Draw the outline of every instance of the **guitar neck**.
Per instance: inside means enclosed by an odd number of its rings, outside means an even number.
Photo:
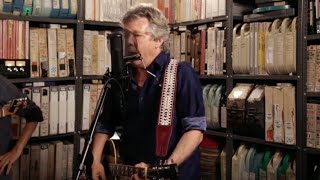
[[[143,168],[138,168],[133,166],[127,165],[117,164],[113,164],[109,163],[110,170],[112,175],[115,176],[122,176],[131,177],[132,175],[137,173],[140,177],[144,177],[145,173],[145,169]]]

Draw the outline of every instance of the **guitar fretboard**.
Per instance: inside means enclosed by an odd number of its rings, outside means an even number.
[[[144,170],[143,168],[139,168],[132,166],[128,165],[116,164],[109,164],[112,175],[117,176],[125,176],[129,177],[133,175],[134,174],[138,173],[139,176],[143,176],[144,174]]]

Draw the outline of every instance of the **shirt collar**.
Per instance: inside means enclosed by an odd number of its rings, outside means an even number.
[[[147,69],[151,72],[156,75],[157,78],[160,78],[161,74],[165,67],[169,64],[170,60],[170,56],[169,54],[164,52],[160,52],[153,62],[150,65]]]

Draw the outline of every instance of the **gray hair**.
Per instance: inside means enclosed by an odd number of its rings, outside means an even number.
[[[138,5],[131,8],[126,12],[122,18],[121,22],[122,28],[126,24],[132,21],[142,17],[147,18],[150,24],[149,25],[148,32],[151,33],[152,37],[157,40],[162,38],[164,42],[162,46],[162,51],[167,51],[167,43],[169,36],[169,27],[168,22],[166,18],[160,10],[152,6],[152,4],[142,3],[138,4]]]

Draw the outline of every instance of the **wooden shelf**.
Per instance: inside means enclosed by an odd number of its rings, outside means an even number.
[[[72,81],[76,80],[76,77],[62,77],[52,78],[47,77],[43,78],[26,78],[12,79],[8,79],[13,83],[20,83],[37,82],[43,82],[60,81]]]
[[[53,18],[44,17],[26,16],[20,16],[8,15],[0,14],[0,19],[6,19],[17,20],[24,21],[37,22],[50,23],[67,24],[76,24],[77,22],[77,20],[75,19],[71,19]]]
[[[309,154],[316,155],[320,155],[320,149],[308,148],[306,148],[303,150]]]
[[[253,14],[244,15],[243,17],[243,21],[247,23],[252,22],[260,21],[264,21],[273,20],[278,18],[280,19],[295,16],[295,9],[291,8],[289,9],[278,11],[274,11],[265,13]]]
[[[102,80],[105,78],[101,75],[85,75],[81,77],[83,80]]]
[[[246,79],[251,80],[289,80],[294,81],[299,79],[300,78],[296,75],[241,75],[235,74],[234,76],[233,74],[233,79],[237,79],[242,80],[240,79],[248,80]]]
[[[296,145],[289,145],[277,143],[267,142],[263,139],[251,137],[236,135],[234,135],[232,136],[234,140],[236,140],[252,143],[263,145],[269,146],[277,148],[289,149],[294,150],[298,149]]]
[[[307,36],[307,40],[319,40],[320,38],[320,34],[315,34],[313,35],[309,35]]]
[[[307,92],[306,95],[307,97],[311,97],[320,98],[320,92]]]
[[[189,26],[196,26],[204,24],[217,22],[222,21],[226,21],[227,19],[227,17],[225,16],[219,16],[217,17],[216,17],[205,19],[198,20],[185,22],[176,23],[170,24],[170,27]]]
[[[95,21],[85,20],[83,21],[84,25],[100,26],[110,27],[119,28],[121,27],[119,22],[111,22],[99,21]]]
[[[29,141],[29,143],[45,142],[49,141],[60,140],[70,138],[74,138],[72,137],[76,134],[74,133],[65,133],[67,134],[52,135],[40,137],[31,137]]]
[[[214,79],[227,79],[227,76],[225,75],[199,75],[199,77],[201,80]]]
[[[207,129],[205,133],[205,134],[210,135],[216,136],[219,137],[225,137],[223,138],[227,137],[227,133],[226,132],[222,132],[211,129]]]

